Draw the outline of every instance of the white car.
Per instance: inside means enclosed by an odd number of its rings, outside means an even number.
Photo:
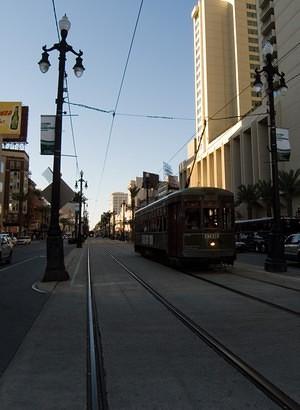
[[[299,262],[300,262],[300,233],[289,235],[285,241],[284,248],[284,255],[287,260],[293,260]]]
[[[17,240],[17,245],[21,245],[30,244],[31,242],[31,238],[28,236],[21,236],[23,237],[19,237]]]
[[[4,234],[0,234],[0,262],[4,262],[9,263],[11,262],[13,250],[11,245],[8,240],[6,235]]]

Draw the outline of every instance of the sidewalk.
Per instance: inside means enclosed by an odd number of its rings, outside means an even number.
[[[65,264],[71,280],[67,282],[38,283],[38,288],[52,293],[15,355],[8,368],[4,373],[0,382],[0,401],[2,410],[59,410],[68,409],[73,410],[86,408],[86,289],[84,280],[76,280],[82,278],[80,262],[85,249],[74,248],[65,259]]]

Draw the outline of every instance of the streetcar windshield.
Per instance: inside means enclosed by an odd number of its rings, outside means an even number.
[[[200,208],[187,208],[185,212],[185,217],[186,229],[189,230],[195,231],[196,230],[200,230],[201,226],[201,217]]]
[[[203,208],[203,224],[205,228],[217,228],[219,225],[219,209],[217,208]]]

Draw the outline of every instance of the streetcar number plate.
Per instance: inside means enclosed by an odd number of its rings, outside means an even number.
[[[205,239],[218,239],[219,237],[219,233],[205,233],[204,236]]]

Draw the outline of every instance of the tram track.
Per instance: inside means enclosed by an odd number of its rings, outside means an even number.
[[[295,401],[255,369],[248,364],[240,357],[233,352],[197,323],[195,322],[183,312],[171,303],[147,282],[115,256],[109,252],[109,254],[116,264],[117,264],[124,270],[173,315],[187,328],[233,367],[237,370],[269,398],[283,409],[298,410],[300,409],[300,404]]]
[[[248,275],[237,273],[235,272],[230,274],[240,277],[249,279],[250,280],[262,283],[264,283],[277,287],[284,289],[291,290],[291,291],[300,292],[300,288],[296,288],[281,284],[272,282],[272,281],[267,280],[259,278],[255,278]]]
[[[97,313],[96,304],[93,292],[92,284],[90,260],[90,253],[88,247],[87,274],[87,312],[88,334],[87,375],[88,396],[87,405],[88,410],[107,410],[109,409],[108,405],[105,378],[105,373],[103,359],[103,355],[101,339],[101,335],[99,329],[99,323],[97,317]]]
[[[273,308],[280,310],[293,315],[297,317],[300,317],[300,312],[278,304],[270,301],[268,301],[257,296],[252,295],[243,291],[239,290],[224,284],[218,282],[212,279],[205,278],[198,275],[194,273],[184,270],[179,271],[186,275],[192,277],[196,279],[210,284],[221,288],[231,292],[255,301],[266,305]]]

